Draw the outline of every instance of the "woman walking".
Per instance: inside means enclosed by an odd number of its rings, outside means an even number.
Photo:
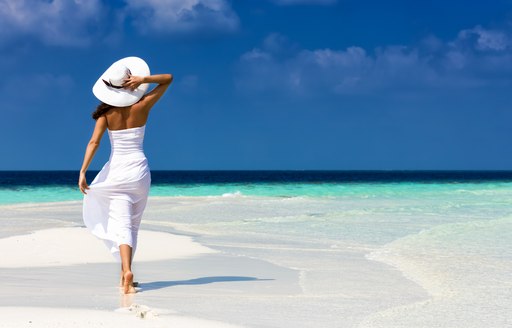
[[[88,229],[97,237],[104,241],[117,261],[121,261],[121,283],[124,293],[135,293],[131,264],[137,245],[137,239],[139,227],[148,196],[151,178],[148,162],[143,151],[143,142],[146,124],[150,110],[165,92],[174,79],[171,74],[150,75],[149,66],[139,57],[126,57],[112,64],[97,81],[93,88],[93,93],[101,102],[92,115],[96,122],[94,130],[86,149],[78,184],[81,191],[84,195],[83,204],[83,220]],[[108,161],[89,186],[85,174],[98,148],[103,135],[107,128],[111,145],[111,153]],[[150,82],[158,84],[153,90],[146,94]]]

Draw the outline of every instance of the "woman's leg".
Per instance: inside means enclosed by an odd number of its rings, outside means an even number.
[[[109,214],[108,233],[118,242],[121,260],[121,285],[124,290],[124,293],[135,293],[135,290],[133,286],[133,274],[131,269],[132,259],[132,247],[133,243],[132,236],[132,229],[131,225],[133,209],[133,204],[127,200],[117,199],[113,199],[110,203]]]
[[[132,208],[131,219],[131,232],[132,240],[131,238],[132,243],[131,252],[131,259],[132,261],[136,251],[137,245],[138,233],[141,221],[142,215],[146,206],[147,198],[144,198],[138,202],[133,204]],[[120,286],[123,287],[124,285],[124,275],[123,264],[121,267],[121,281]],[[133,281],[132,286],[137,288],[138,283]],[[130,263],[131,265],[131,260]]]
[[[132,247],[126,244],[121,244],[119,248],[120,248],[120,252],[122,264],[123,289],[125,294],[132,293],[136,292],[133,286],[133,274],[131,269],[132,255]]]

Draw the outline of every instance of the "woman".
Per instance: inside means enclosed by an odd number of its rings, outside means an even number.
[[[146,123],[150,110],[165,92],[174,77],[170,74],[150,75],[148,65],[139,57],[128,57],[115,62],[98,80],[93,88],[93,93],[101,102],[92,116],[96,121],[94,131],[86,149],[78,184],[81,191],[84,195],[83,206],[83,217],[85,225],[96,236],[104,241],[116,259],[121,262],[121,286],[125,294],[135,292],[131,267],[132,259],[136,249],[138,231],[144,209],[146,205],[151,179],[148,163],[142,147]],[[86,180],[86,172],[99,146],[101,138],[107,128],[111,144],[111,154],[108,161],[89,186]],[[159,84],[150,92],[145,94],[149,83]]]

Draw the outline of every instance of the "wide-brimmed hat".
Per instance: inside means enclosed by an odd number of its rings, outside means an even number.
[[[146,83],[141,85],[133,91],[122,87],[122,86],[129,75],[140,76],[150,76],[150,71],[146,62],[140,57],[129,57],[123,58],[115,62],[104,72],[94,85],[92,90],[94,95],[102,102],[116,107],[121,107],[133,105],[140,100],[147,90],[150,85]]]

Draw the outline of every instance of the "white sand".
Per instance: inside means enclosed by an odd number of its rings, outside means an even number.
[[[16,328],[21,327],[42,327],[46,328],[61,327],[198,327],[226,328],[235,326],[219,322],[194,318],[175,314],[171,314],[169,310],[155,310],[143,305],[138,305],[128,298],[126,307],[118,309],[114,312],[79,308],[10,306],[0,307],[0,327]],[[41,230],[27,235],[12,236],[0,240],[0,249],[11,251],[1,253],[0,268],[28,268],[64,266],[98,263],[111,263],[115,261],[102,241],[96,238],[85,228],[74,227],[72,228],[57,228]],[[137,254],[137,262],[143,262],[190,258],[203,254],[215,253],[217,252],[193,241],[191,237],[158,232],[141,230],[139,234],[140,245]],[[61,289],[66,287],[52,284],[54,289]],[[92,287],[95,281],[92,280],[84,282]],[[54,274],[65,271],[61,269]],[[60,277],[65,281],[67,277]]]
[[[113,258],[104,243],[95,237],[85,228],[73,227],[75,228],[56,228],[37,231],[32,234],[8,237],[0,240],[0,250],[14,250],[8,253],[2,252],[0,256],[0,267],[5,268],[37,267],[60,266],[93,263],[113,263]],[[142,262],[184,258],[215,252],[211,249],[193,241],[191,237],[158,232],[140,230],[139,235],[139,244],[136,254],[136,262]]]
[[[19,328],[23,327],[38,328],[52,328],[61,327],[65,328],[98,327],[149,327],[154,328],[165,327],[196,328],[200,327],[209,328],[229,328],[240,327],[232,325],[214,321],[193,318],[184,316],[164,314],[153,314],[153,310],[142,307],[142,311],[137,306],[133,306],[125,311],[116,311],[116,313],[105,311],[82,309],[49,308],[27,307],[0,307],[0,328]]]
[[[424,300],[426,294],[420,287],[403,277],[401,272],[384,264],[366,259],[364,249],[345,247],[321,247],[307,240],[287,241],[267,239],[267,233],[244,233],[244,225],[232,227],[230,220],[246,219],[249,226],[259,222],[252,219],[267,215],[274,217],[284,205],[281,199],[244,198],[172,197],[164,199],[151,199],[142,226],[167,232],[141,231],[138,250],[134,260],[135,280],[140,283],[140,292],[127,298],[119,293],[119,267],[102,241],[92,236],[81,224],[81,202],[0,206],[0,236],[7,237],[0,240],[0,280],[2,284],[0,303],[0,327],[222,327],[233,324],[251,327],[307,328],[312,327],[358,327],[361,321],[373,314],[391,307]],[[175,229],[196,234],[194,238],[174,234]],[[205,226],[218,228],[212,232],[201,232]],[[146,313],[144,320],[137,313]],[[128,310],[138,305],[136,312]]]

